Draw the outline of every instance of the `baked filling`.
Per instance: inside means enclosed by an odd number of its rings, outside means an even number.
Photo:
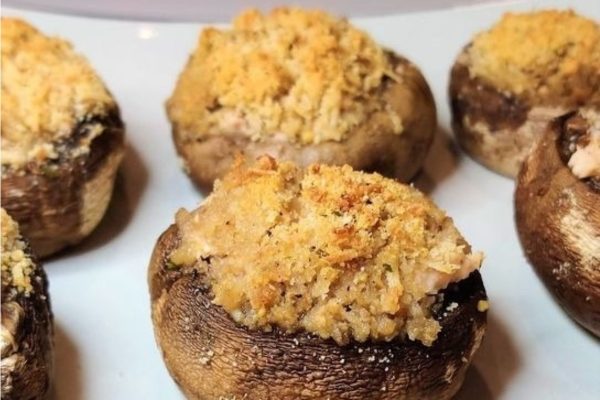
[[[395,133],[402,132],[401,118],[382,100],[381,91],[385,80],[394,77],[389,57],[367,34],[355,28],[343,19],[337,19],[321,11],[309,11],[296,8],[279,8],[265,15],[255,10],[246,11],[236,18],[230,30],[208,28],[201,33],[198,45],[180,76],[173,94],[167,104],[169,118],[189,140],[216,134],[242,134],[258,140],[266,136],[281,135],[288,140],[304,144],[343,140],[351,130],[362,123],[375,111],[389,114]]]
[[[10,18],[2,18],[2,103],[1,108],[2,166],[16,169],[31,161],[39,162],[60,157],[55,144],[70,137],[77,124],[92,116],[103,115],[116,107],[111,96],[88,62],[74,51],[70,43],[58,38],[47,37],[26,22]],[[90,136],[101,134],[103,127],[99,124],[90,128]],[[87,151],[83,147],[78,153]]]
[[[471,74],[481,77],[492,83],[501,90],[525,96],[538,101],[562,104],[566,100],[579,104],[600,96],[600,26],[592,20],[579,16],[572,11],[560,11],[549,10],[518,14],[508,13],[490,30],[477,34],[467,52]]]
[[[255,166],[248,167],[240,161],[224,179],[217,183],[213,192],[198,209],[192,212],[180,210],[175,218],[181,239],[178,247],[169,254],[170,268],[190,267],[199,271],[211,288],[214,303],[224,308],[235,321],[253,329],[271,330],[275,326],[287,332],[304,330],[344,345],[350,341],[390,340],[399,335],[431,346],[440,331],[440,324],[432,317],[431,306],[436,300],[436,294],[450,283],[461,280],[480,267],[482,253],[473,253],[448,216],[417,190],[378,175],[354,171],[349,167],[315,165],[303,170],[289,163],[278,163],[264,156]]]
[[[574,175],[581,179],[600,179],[600,114],[590,109],[583,109],[579,113],[575,120],[572,119],[567,127],[571,134],[568,144],[568,165]]]
[[[16,293],[23,293],[28,296],[32,290],[31,276],[35,266],[31,258],[27,252],[27,246],[21,237],[17,223],[8,215],[6,211],[2,208],[0,212],[1,218],[2,252],[1,256],[2,260],[1,272],[2,296],[3,302]]]

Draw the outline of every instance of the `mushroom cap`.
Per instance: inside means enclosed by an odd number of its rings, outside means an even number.
[[[75,126],[72,134],[64,145],[68,152],[75,151],[89,135],[89,131],[99,125],[103,127],[102,133],[94,138],[89,145],[89,151],[75,157],[69,155],[52,160],[26,164],[23,168],[5,170],[2,174],[1,197],[2,205],[20,225],[22,233],[28,238],[35,253],[40,257],[46,257],[68,246],[76,244],[91,233],[103,217],[111,198],[118,168],[124,153],[124,128],[118,109],[114,109],[106,116],[97,116],[79,123]]]
[[[17,222],[38,257],[45,257],[69,245],[77,243],[95,228],[104,214],[111,197],[117,169],[123,155],[124,145],[124,129],[115,100],[88,61],[74,50],[72,45],[64,39],[47,36],[25,21],[12,18],[2,18],[2,178],[1,197],[2,205]]]
[[[490,29],[477,35],[460,52],[451,71],[449,89],[453,130],[461,147],[478,162],[497,173],[513,178],[517,176],[520,166],[534,143],[550,121],[575,107],[590,105],[600,106],[600,71],[597,66],[600,55],[600,27],[596,22],[578,15],[572,11],[542,10],[518,14],[508,13]],[[521,40],[526,35],[530,40]]]
[[[561,157],[559,140],[567,121],[575,114],[569,113],[555,120],[550,124],[525,161],[518,177],[515,195],[515,218],[520,240],[528,259],[545,285],[558,302],[573,319],[596,335],[600,337],[600,206],[600,190],[593,184],[577,178]]]
[[[358,170],[375,171],[408,182],[421,167],[432,142],[437,125],[435,105],[428,85],[417,67],[404,58],[383,49],[366,34],[352,26],[349,22],[318,11],[283,7],[264,15],[251,9],[235,19],[231,30],[207,29],[202,32],[197,47],[180,75],[172,96],[167,102],[167,112],[172,125],[173,139],[186,171],[201,188],[210,189],[215,179],[223,177],[240,152],[251,161],[265,154],[303,166],[315,163],[338,165],[347,164]]]
[[[5,226],[14,224],[2,208],[2,217],[3,243],[1,325],[1,356],[0,369],[1,397],[8,399],[45,399],[50,390],[53,372],[53,319],[48,292],[48,281],[43,268],[31,254],[27,243],[17,234],[20,248],[12,249],[6,248]],[[28,260],[25,272],[20,265],[18,272],[13,270],[16,260]],[[16,250],[13,260],[12,250]],[[12,272],[17,272],[16,279]]]
[[[150,289],[155,336],[171,375],[188,397],[196,399],[214,398],[281,399],[314,398],[349,399],[449,399],[457,392],[463,381],[466,370],[483,337],[486,321],[486,311],[480,308],[486,296],[480,275],[476,270],[467,278],[446,288],[438,297],[438,302],[432,308],[442,328],[436,341],[429,347],[418,342],[398,337],[388,342],[351,342],[345,346],[302,332],[287,335],[276,328],[269,332],[249,329],[234,322],[224,310],[211,302],[210,291],[201,275],[193,268],[172,269],[168,265],[168,254],[179,245],[179,230],[174,224],[159,238],[151,259],[148,276]]]

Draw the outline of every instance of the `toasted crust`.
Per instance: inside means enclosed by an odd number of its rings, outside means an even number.
[[[2,121],[2,167],[17,169],[24,167],[28,162],[40,162],[58,157],[61,150],[55,146],[67,139],[76,124],[92,115],[103,115],[115,107],[114,100],[99,77],[85,58],[75,52],[71,44],[63,39],[46,36],[25,21],[11,18],[2,18],[2,103],[1,107]]]
[[[304,333],[286,335],[276,329],[269,333],[250,330],[235,323],[225,311],[211,303],[209,291],[196,269],[168,269],[167,256],[179,243],[177,226],[173,225],[158,240],[149,267],[149,279],[155,335],[169,371],[188,397],[196,399],[222,398],[272,399],[324,398],[337,399],[424,399],[428,398],[449,399],[458,391],[471,358],[481,342],[485,327],[486,313],[477,310],[479,302],[487,298],[478,272],[445,290],[436,312],[443,329],[431,348],[415,342],[396,339],[390,342],[353,343],[347,346],[339,346],[332,340],[324,340]]]
[[[482,253],[473,251],[448,216],[418,190],[381,176],[352,170],[349,166],[339,167],[316,164],[305,169],[262,156],[256,164],[237,164],[197,209],[190,212],[181,209],[176,216],[181,242],[168,258],[174,269],[194,265],[210,285],[213,303],[225,309],[237,323],[255,329],[270,330],[274,325],[287,332],[305,331],[325,339],[332,338],[341,346],[351,341],[390,340],[397,336],[405,336],[429,345],[436,340],[440,325],[429,313],[436,296],[430,295],[465,277],[481,266]]]
[[[471,73],[492,83],[501,90],[525,96],[544,103],[579,102],[586,102],[592,97],[597,97],[600,85],[600,26],[594,20],[583,17],[570,10],[553,10],[549,9],[520,13],[507,13],[490,29],[476,35],[467,51]]]
[[[515,217],[520,239],[527,257],[544,283],[559,303],[573,319],[596,335],[600,336],[600,247],[600,191],[593,183],[581,180],[574,176],[560,155],[558,139],[566,122],[573,114],[567,114],[553,122],[533,149],[523,166],[518,178],[515,196]]]
[[[15,170],[10,169],[3,171],[1,193],[2,205],[20,225],[22,233],[29,238],[32,248],[41,257],[45,257],[67,246],[75,244],[88,235],[99,223],[108,205],[112,193],[116,173],[124,151],[124,128],[117,108],[105,116],[92,117],[77,125],[65,145],[70,149],[78,147],[90,128],[99,124],[104,128],[103,132],[92,140],[89,151],[75,157],[67,156],[61,157],[56,161],[46,161],[39,163],[29,163],[23,168]]]
[[[374,171],[405,181],[410,180],[420,168],[431,145],[437,125],[435,107],[432,94],[424,78],[416,67],[404,58],[391,55],[396,72],[402,79],[397,82],[387,78],[380,88],[380,94],[397,114],[402,121],[403,131],[399,134],[393,132],[392,123],[387,113],[373,113],[365,122],[349,133],[343,141],[327,141],[316,144],[299,145],[290,142],[285,137],[271,136],[254,142],[245,134],[220,134],[193,141],[185,140],[178,130],[177,125],[173,125],[173,137],[178,153],[182,157],[185,169],[200,188],[210,189],[215,179],[221,178],[228,171],[237,155],[241,153],[249,160],[254,160],[265,153],[277,159],[291,161],[300,166],[307,166],[314,163],[337,165],[347,164],[358,170]]]
[[[395,77],[386,53],[369,35],[355,27],[345,19],[338,18],[321,11],[282,6],[264,14],[252,9],[243,12],[233,20],[231,29],[206,28],[202,31],[197,46],[179,77],[173,94],[166,104],[169,117],[182,133],[192,139],[231,131],[258,139],[263,136],[280,135],[286,137],[290,142],[303,144],[342,140],[345,135],[374,111],[388,113],[395,119],[395,133],[401,133],[402,123],[376,93],[384,77]]]
[[[2,319],[1,324],[2,360],[0,365],[1,379],[1,397],[8,399],[42,399],[47,397],[51,385],[53,365],[53,335],[52,316],[48,294],[48,283],[44,270],[29,253],[27,248],[26,253],[32,258],[34,266],[29,277],[30,286],[26,292],[5,284],[3,276],[2,295]]]

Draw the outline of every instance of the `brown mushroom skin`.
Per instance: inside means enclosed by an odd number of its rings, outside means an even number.
[[[471,74],[466,59],[467,46],[459,56],[452,68],[450,76],[449,95],[452,117],[452,127],[457,140],[463,150],[479,163],[493,171],[515,179],[522,163],[536,139],[550,121],[568,110],[565,106],[535,106],[522,96],[499,90],[491,84],[480,78]]]
[[[459,390],[469,364],[483,337],[486,323],[486,312],[477,311],[478,301],[487,299],[479,273],[475,272],[467,279],[445,290],[443,299],[439,303],[436,313],[442,326],[442,331],[431,347],[407,340],[396,339],[390,342],[352,343],[346,346],[338,346],[333,340],[325,340],[305,333],[285,334],[275,329],[271,332],[253,331],[236,324],[223,309],[212,304],[208,289],[194,268],[170,269],[166,259],[179,242],[177,226],[172,225],[159,239],[153,253],[149,268],[149,280],[155,336],[166,364],[172,376],[188,398],[193,399],[321,399],[449,399]],[[459,305],[452,312],[445,308],[454,301]]]
[[[402,119],[403,132],[395,134],[387,127],[390,123],[388,116],[382,112],[372,114],[367,121],[356,128],[342,141],[328,141],[317,144],[302,145],[290,143],[286,137],[276,135],[254,141],[245,135],[236,133],[208,136],[192,141],[186,140],[175,123],[173,123],[173,139],[178,153],[182,159],[185,170],[200,188],[210,190],[215,179],[223,177],[233,163],[237,155],[243,153],[247,159],[254,160],[263,155],[267,154],[279,160],[291,161],[300,166],[307,166],[314,163],[322,163],[332,165],[342,165],[347,164],[359,170],[380,172],[384,175],[408,182],[420,169],[432,143],[437,126],[435,105],[431,91],[425,79],[418,69],[405,58],[389,54],[397,73],[402,79],[397,83],[386,77],[379,94]]]
[[[35,253],[40,257],[46,257],[68,246],[76,244],[92,232],[104,215],[112,195],[117,170],[124,153],[124,127],[117,108],[102,116],[95,116],[79,123],[64,145],[71,148],[76,148],[91,126],[98,123],[103,125],[104,131],[91,142],[89,152],[78,157],[62,156],[56,161],[41,163],[30,163],[20,170],[3,170],[1,196],[2,205],[13,218],[19,223],[22,234],[28,238]]]
[[[9,298],[8,291],[2,288],[2,326],[1,330],[2,340],[2,359],[0,364],[1,386],[1,398],[8,400],[17,400],[44,399],[48,397],[51,386],[53,371],[53,317],[51,313],[47,279],[43,269],[39,265],[34,271],[31,281],[33,289],[29,295],[17,294],[14,298]]]
[[[566,122],[573,114],[567,114],[551,123],[524,163],[518,178],[515,195],[515,218],[520,240],[528,259],[545,285],[558,302],[573,319],[597,336],[600,336],[600,188],[573,175],[559,153],[559,136]]]

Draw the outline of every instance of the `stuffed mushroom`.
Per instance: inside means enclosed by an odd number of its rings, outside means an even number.
[[[571,11],[553,11],[549,10],[518,14],[508,13],[491,29],[477,35],[458,57],[452,69],[449,90],[455,135],[463,149],[477,161],[494,171],[510,177],[516,176],[523,161],[534,142],[552,119],[580,106],[587,105],[600,109],[600,25]]]
[[[48,294],[48,285],[45,273],[30,252],[27,244],[21,236],[16,222],[10,218],[4,209],[1,209],[2,253],[1,285],[2,289],[0,350],[1,354],[0,370],[1,380],[0,394],[3,399],[19,400],[40,399],[46,398],[51,386],[53,358],[53,336],[52,317]]]
[[[112,194],[117,169],[123,155],[124,145],[124,129],[116,103],[100,79],[83,57],[75,53],[71,45],[62,39],[47,37],[26,22],[16,19],[2,18],[2,125],[1,129],[2,151],[2,182],[1,195],[2,205],[19,224],[22,231],[38,256],[47,256],[86,237],[98,224],[105,212]]]
[[[437,126],[434,102],[428,85],[416,66],[404,58],[380,47],[365,33],[352,26],[348,21],[335,18],[323,12],[281,7],[265,15],[257,11],[247,11],[234,20],[232,30],[209,28],[202,32],[197,47],[180,76],[167,106],[176,148],[183,161],[184,168],[198,185],[207,189],[229,169],[238,153],[242,153],[251,161],[264,154],[305,166],[316,162],[338,165],[348,164],[357,169],[377,171],[407,181],[421,168]]]
[[[155,336],[171,375],[189,398],[301,399],[449,399],[460,389],[466,370],[482,340],[486,323],[487,298],[478,269],[483,255],[472,251],[449,218],[419,191],[379,175],[354,171],[348,166],[313,165],[305,169],[263,156],[254,167],[239,162],[196,211],[178,211],[175,223],[159,238],[149,265],[149,280]]]
[[[549,290],[572,318],[596,335],[600,337],[600,113],[592,109],[582,109],[556,119],[545,132],[524,163],[518,179],[515,198],[516,222],[520,239],[529,260]]]

